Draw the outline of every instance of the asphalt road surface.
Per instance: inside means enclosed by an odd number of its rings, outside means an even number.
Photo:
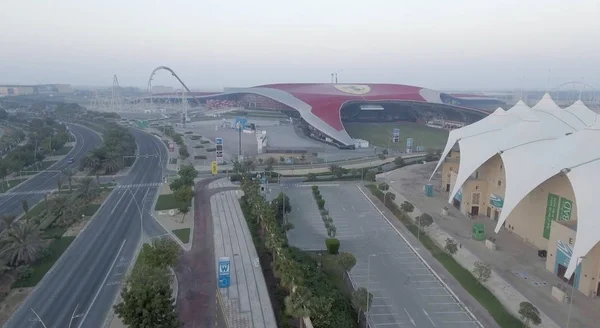
[[[18,215],[23,214],[22,201],[26,199],[31,209],[32,207],[43,199],[44,194],[57,188],[57,180],[61,175],[60,171],[66,168],[77,168],[81,159],[91,150],[101,145],[102,139],[98,133],[86,127],[78,125],[68,124],[69,129],[76,140],[76,144],[69,154],[63,159],[56,163],[46,171],[42,172],[13,188],[6,193],[0,195],[0,212],[3,215]],[[74,163],[68,164],[68,158],[74,158]]]
[[[128,176],[121,179],[122,185],[111,193],[88,226],[79,235],[51,270],[22,304],[5,326],[9,328],[37,328],[48,327],[98,328],[102,327],[125,278],[142,238],[146,239],[167,233],[154,221],[150,214],[164,171],[167,151],[162,141],[153,136],[136,130],[132,130],[138,145],[138,157]]]
[[[329,182],[318,185],[337,230],[336,238],[341,240],[341,250],[354,254],[357,260],[355,267],[350,271],[350,277],[355,287],[366,287],[374,296],[368,316],[369,325],[373,328],[397,327],[402,328],[477,328],[481,327],[466,309],[464,304],[455,297],[453,293],[380,214],[355,184]],[[289,215],[290,222],[294,223],[294,229],[288,232],[289,243],[306,250],[325,249],[326,233],[309,184],[298,184],[288,183],[280,185],[274,184],[268,197],[275,197],[280,191],[288,194],[292,203],[292,211]]]

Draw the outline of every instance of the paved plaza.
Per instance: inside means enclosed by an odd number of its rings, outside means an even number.
[[[337,229],[337,237],[341,242],[341,250],[354,254],[358,262],[349,275],[355,287],[364,287],[369,289],[374,296],[372,307],[368,318],[372,328],[400,327],[449,328],[478,328],[482,327],[452,292],[439,278],[399,233],[382,215],[356,185],[351,183],[320,184],[319,188]],[[288,238],[291,244],[301,248],[314,246],[323,250],[326,232],[309,185],[290,186],[284,188],[273,186],[270,198],[274,198],[281,190],[288,195],[292,204],[292,212],[289,217],[296,227],[289,232]]]
[[[255,247],[249,230],[240,208],[237,196],[240,191],[225,191],[211,197],[210,203],[214,224],[215,260],[221,257],[229,257],[231,262],[231,284],[229,288],[220,289],[229,321],[229,328],[244,328],[248,327],[261,328],[269,328],[276,327],[276,322],[268,292]]]

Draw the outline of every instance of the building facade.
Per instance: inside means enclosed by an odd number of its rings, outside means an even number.
[[[600,291],[600,242],[584,258],[579,260],[579,264],[569,280],[564,277],[573,252],[577,229],[577,206],[573,189],[567,177],[563,174],[557,174],[544,182],[528,193],[511,212],[503,225],[503,229],[515,234],[538,249],[547,251],[546,269],[572,285],[586,295],[595,297]],[[495,155],[478,168],[462,186],[453,198],[451,204],[466,215],[483,216],[491,220],[498,221],[504,202],[506,183],[505,168],[500,155]],[[460,152],[452,151],[442,165],[442,176],[440,189],[447,193],[453,190],[460,163]]]

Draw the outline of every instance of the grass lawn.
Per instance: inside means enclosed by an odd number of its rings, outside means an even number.
[[[478,281],[471,272],[462,266],[449,254],[437,245],[425,232],[420,231],[420,241],[426,249],[428,249],[434,258],[446,268],[446,269],[463,287],[467,291],[484,307],[485,307],[499,325],[504,328],[522,327],[523,323],[509,312],[493,294],[493,293]],[[388,202],[387,206],[400,222],[404,224],[413,235],[417,236],[417,226],[413,224],[412,220],[399,210],[395,203]],[[368,185],[369,190],[381,201],[383,198],[383,193],[377,189],[376,185]]]
[[[66,155],[70,152],[73,147],[74,146],[64,146],[64,147],[54,152],[53,155]]]
[[[445,145],[448,135],[448,130],[432,128],[420,124],[408,122],[386,123],[363,123],[349,122],[344,124],[345,129],[352,138],[364,139],[376,146],[381,147],[387,147],[388,141],[392,136],[392,131],[395,127],[400,129],[400,138],[399,143],[389,143],[389,147],[392,149],[406,150],[406,138],[413,138],[413,150],[418,146],[422,145],[427,149],[443,149]]]
[[[91,216],[100,208],[101,204],[93,204],[93,203],[87,205],[84,210],[83,213],[85,216]]]
[[[191,231],[190,228],[183,228],[185,229],[180,229],[172,230],[173,233],[181,240],[184,244],[189,243],[190,231]]]
[[[70,237],[64,237],[52,241],[48,249],[49,253],[45,258],[31,266],[33,272],[30,278],[23,281],[17,282],[13,285],[14,288],[23,287],[32,287],[36,285],[44,276],[50,269],[68,247],[72,243],[75,238],[74,236]]]
[[[173,194],[165,194],[159,196],[155,207],[155,210],[159,211],[173,209],[177,209],[179,206],[179,204],[175,199]],[[188,206],[190,205],[192,204],[188,204]]]
[[[36,204],[28,204],[30,208],[29,211],[29,215],[30,217],[34,217],[40,215],[41,213],[45,208],[44,201],[42,201]]]
[[[22,176],[34,175],[38,173],[41,171],[46,169],[58,161],[41,161],[43,162],[39,163],[33,165],[29,168],[20,172]]]
[[[1,181],[0,184],[0,192],[5,192],[16,186],[21,183],[27,180],[28,179],[16,179],[12,180],[6,181]]]

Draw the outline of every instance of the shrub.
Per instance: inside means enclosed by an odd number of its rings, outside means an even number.
[[[184,134],[193,134],[193,132],[191,131],[188,131],[184,132]]]
[[[309,173],[307,176],[307,180],[310,181],[316,181],[317,179],[317,178],[316,174],[312,173]]]
[[[33,272],[33,270],[31,267],[27,266],[20,266],[16,268],[16,277],[18,281],[22,281],[26,280],[30,278]]]
[[[338,239],[334,238],[329,238],[327,239],[326,240],[326,245],[327,249],[330,254],[338,254],[338,253],[340,246],[340,242]]]
[[[317,200],[317,204],[319,209],[323,209],[325,205],[325,200],[323,200],[322,198]]]
[[[209,152],[213,152],[217,149],[215,148],[207,148],[206,151]]]
[[[230,177],[230,181],[233,182],[240,182],[242,177],[241,176],[240,174],[232,174]]]
[[[403,212],[408,213],[412,213],[414,210],[414,205],[407,201],[405,201],[401,204],[400,208]]]
[[[207,156],[203,155],[196,155],[195,154],[194,159],[207,159]]]
[[[318,186],[316,185],[314,185],[310,188],[312,188],[313,192],[318,191]]]
[[[378,188],[383,191],[385,191],[389,190],[389,185],[385,182],[383,182],[379,184]]]
[[[444,249],[449,253],[452,255],[454,255],[458,250],[458,246],[457,242],[450,238],[446,238],[445,245]]]
[[[318,198],[320,195],[320,191],[318,190],[313,190],[313,195]]]
[[[193,146],[193,148],[200,149],[200,148],[204,148],[204,146],[200,145],[197,145]]]
[[[374,182],[375,182],[376,178],[376,173],[373,171],[369,170],[365,175],[364,179],[367,181]]]
[[[211,142],[207,140],[203,140],[199,143],[203,144],[207,144]]]
[[[194,136],[196,135],[192,136],[189,138],[192,140],[199,140],[200,138],[200,136]]]

